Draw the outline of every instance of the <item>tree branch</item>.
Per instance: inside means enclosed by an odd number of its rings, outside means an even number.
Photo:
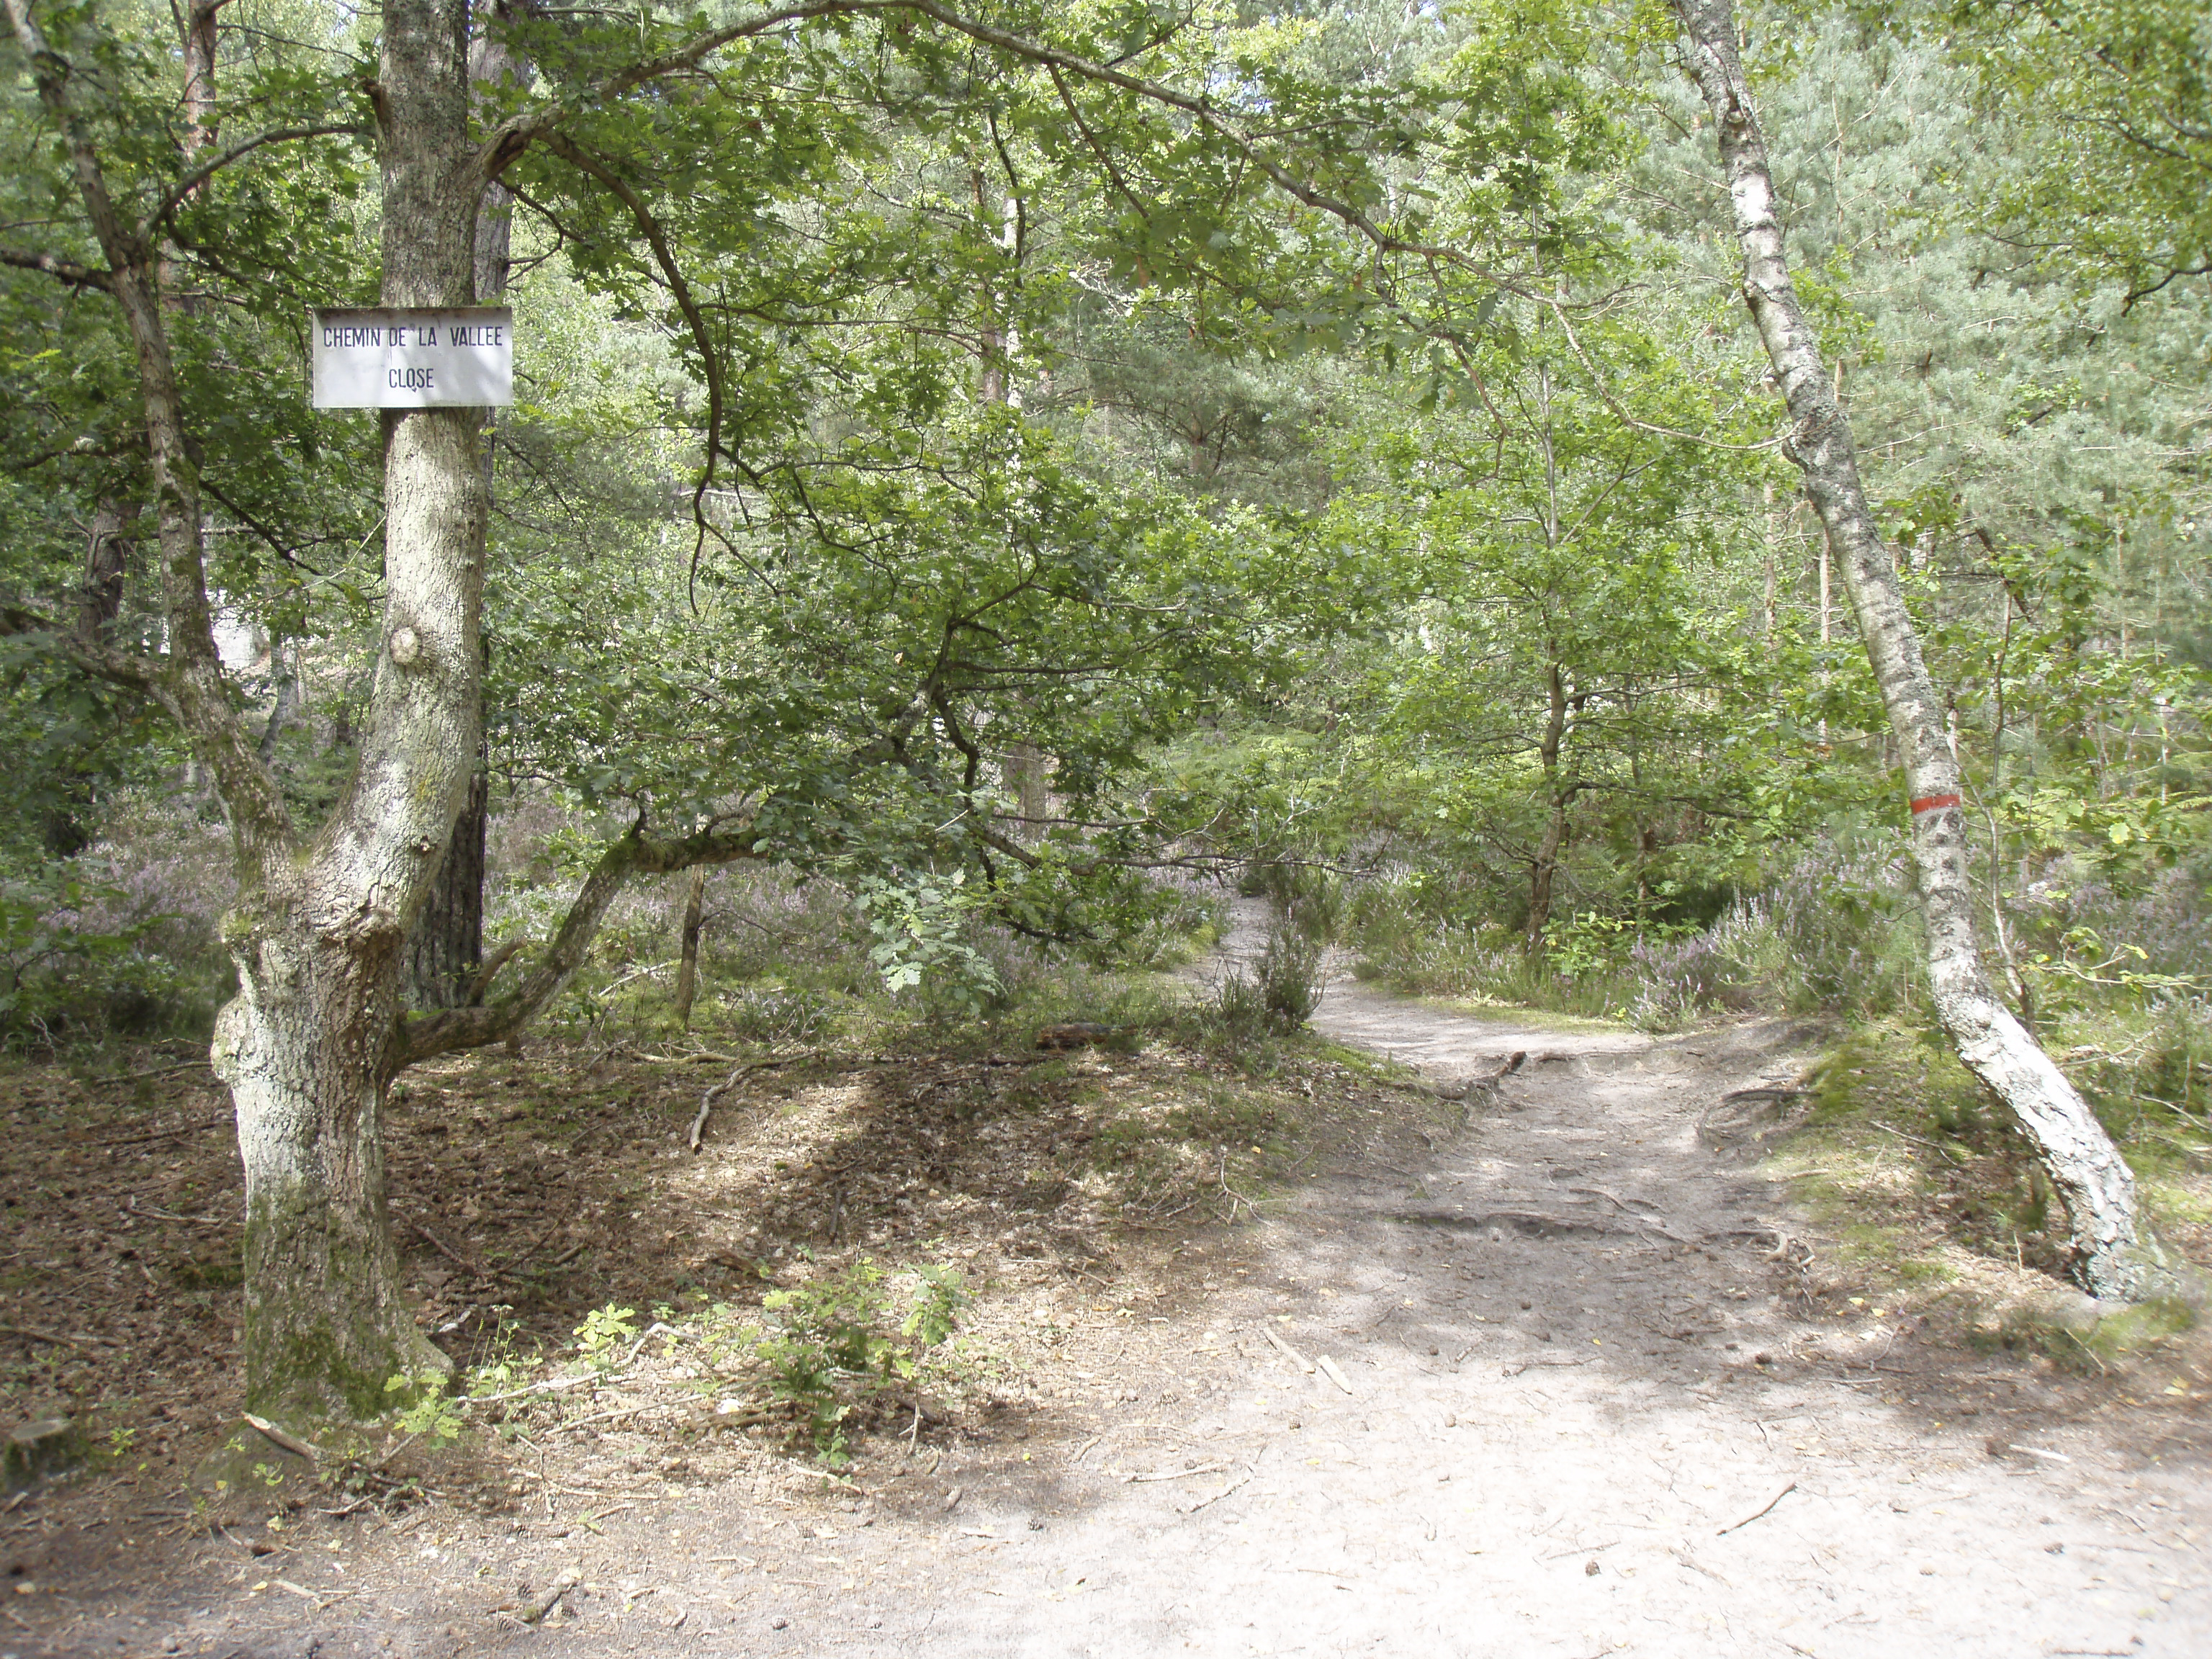
[[[410,1066],[439,1054],[501,1042],[524,1028],[582,966],[608,909],[633,875],[668,873],[702,865],[730,863],[760,857],[749,824],[737,830],[708,829],[682,838],[658,838],[635,829],[607,848],[586,878],[544,955],[526,974],[511,995],[490,1005],[451,1009],[396,1023],[387,1052],[386,1079]]]
[[[629,66],[563,100],[513,116],[488,137],[479,152],[478,165],[484,179],[493,182],[535,142],[542,142],[563,121],[585,108],[600,106],[627,92],[664,76],[693,67],[716,51],[736,41],[769,32],[787,23],[837,15],[896,9],[888,0],[807,0],[807,3],[783,8],[699,35],[667,53]]]
[[[148,694],[174,714],[174,703],[164,693],[157,663],[84,636],[40,613],[14,605],[0,605],[0,637],[46,635],[62,657],[87,674]]]
[[[1205,129],[1223,138],[1260,170],[1285,195],[1352,229],[1381,253],[1402,253],[1451,265],[1506,289],[1511,287],[1460,249],[1416,242],[1389,234],[1353,205],[1329,196],[1293,174],[1263,148],[1259,139],[1214,107],[1212,101],[965,16],[937,0],[859,0],[854,9],[908,9],[935,20],[949,29],[1023,60],[1112,87],[1188,115]]]
[[[265,145],[319,137],[347,135],[363,136],[361,127],[349,124],[276,130],[241,143],[191,171],[167,193],[159,205],[142,221],[137,234],[141,241],[150,241],[160,226],[173,210],[218,171]]]
[[[549,150],[600,182],[623,203],[645,238],[692,335],[700,356],[708,392],[706,465],[692,495],[692,512],[697,532],[687,580],[687,591],[696,615],[696,580],[705,536],[710,527],[702,504],[716,477],[716,463],[721,453],[721,431],[724,396],[720,363],[702,313],[659,223],[642,198],[605,163],[557,132],[547,131],[538,140]]]
[[[46,254],[0,246],[0,264],[41,272],[53,276],[58,281],[72,286],[92,288],[112,293],[113,289],[112,273],[84,266]]]

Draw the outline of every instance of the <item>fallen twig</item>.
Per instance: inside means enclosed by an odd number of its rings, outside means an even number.
[[[196,1069],[211,1069],[212,1062],[209,1058],[204,1056],[145,1072],[127,1074],[126,1080],[134,1081],[153,1080]]]
[[[218,1227],[236,1226],[241,1223],[228,1218],[186,1216],[150,1206],[141,1206],[134,1196],[125,1200],[125,1208],[134,1216],[199,1226]]]
[[[243,1420],[282,1449],[313,1462],[319,1462],[324,1454],[319,1448],[295,1436],[274,1423],[252,1413],[241,1413]]]
[[[570,1378],[543,1381],[517,1389],[488,1395],[459,1397],[453,1402],[458,1405],[485,1405],[537,1395],[550,1394],[584,1386],[610,1386],[627,1379],[629,1373],[622,1372],[605,1377],[595,1373]]]
[[[561,1432],[594,1424],[611,1421],[635,1415],[653,1408],[653,1404],[650,1402],[626,1407],[620,1407],[555,1425],[553,1432]]]
[[[1501,1366],[1501,1376],[1510,1377],[1519,1375],[1530,1368],[1572,1368],[1594,1363],[1594,1357],[1570,1359],[1531,1359]]]
[[[1565,1189],[1571,1194],[1589,1195],[1605,1199],[1624,1213],[1635,1214],[1631,1204],[1604,1188],[1592,1186],[1571,1188]]]
[[[0,1334],[11,1335],[57,1346],[120,1347],[120,1342],[102,1337],[51,1332],[40,1328],[0,1323]]]
[[[410,1218],[408,1224],[411,1230],[456,1265],[473,1277],[482,1277],[483,1269],[450,1247],[422,1223]]]
[[[656,1334],[665,1334],[673,1337],[680,1337],[681,1334],[664,1322],[656,1321],[637,1338],[621,1363],[625,1367],[634,1364],[638,1355],[649,1340]]]
[[[1184,1469],[1152,1474],[1128,1474],[1122,1476],[1125,1483],[1152,1482],[1177,1480],[1203,1474],[1222,1472],[1230,1467],[1225,1463],[1216,1462]]]
[[[578,1516],[577,1522],[596,1534],[599,1530],[597,1523],[612,1515],[635,1510],[637,1506],[633,1503],[621,1502],[589,1514]]]
[[[1316,1370],[1316,1365],[1271,1329],[1263,1327],[1261,1333],[1264,1338],[1301,1370],[1310,1376]]]
[[[1239,1204],[1249,1204],[1249,1200],[1245,1200],[1229,1186],[1226,1180],[1226,1150],[1225,1145],[1216,1147],[1219,1161],[1218,1181],[1221,1191],[1231,1199],[1231,1206],[1227,1219],[1227,1224],[1234,1225]]]
[[[1966,1161],[1949,1148],[1932,1140],[1909,1133],[1881,1121],[1869,1118],[1867,1121],[1876,1129],[1905,1141],[1936,1152],[1954,1164],[1962,1164]]]
[[[1348,1396],[1353,1394],[1352,1387],[1334,1361],[1325,1355],[1316,1356],[1316,1363],[1334,1383]]]
[[[2080,1348],[2082,1352],[2094,1364],[2100,1375],[2110,1375],[2109,1368],[2101,1358],[2091,1346],[2072,1330],[2062,1325],[2057,1328]]]
[[[152,1131],[101,1140],[94,1144],[107,1149],[149,1143],[227,1127],[234,1121],[232,1114],[226,1112],[213,1118],[164,1130]]]
[[[515,1616],[526,1625],[536,1625],[547,1616],[565,1595],[580,1581],[580,1571],[570,1567],[561,1573],[549,1589],[516,1612]]]
[[[1797,1484],[1795,1479],[1786,1482],[1763,1504],[1741,1519],[1718,1529],[1715,1536],[1723,1536],[1739,1529],[1762,1517],[1774,1509],[1784,1498],[1796,1488]]]
[[[1249,1472],[1231,1481],[1218,1491],[1188,1504],[1176,1505],[1179,1512],[1188,1515],[1194,1513],[1217,1502],[1243,1487],[1254,1478]]]
[[[753,1071],[773,1068],[814,1057],[812,1051],[805,1053],[743,1063],[738,1066],[723,1082],[710,1088],[702,1095],[697,1113],[690,1127],[689,1136],[689,1149],[694,1153],[700,1152],[703,1131],[715,1099],[735,1085],[741,1078]]]
[[[1729,1588],[1734,1588],[1732,1582],[1698,1561],[1685,1547],[1670,1547],[1668,1553],[1686,1567]]]
[[[358,1593],[349,1589],[335,1591],[325,1594],[316,1592],[286,1580],[277,1579],[273,1581],[275,1587],[287,1591],[314,1603],[314,1611],[319,1613],[338,1600],[348,1599]]]

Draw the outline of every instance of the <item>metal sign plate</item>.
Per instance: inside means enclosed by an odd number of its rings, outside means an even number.
[[[319,309],[312,313],[313,404],[317,409],[508,406],[513,403],[513,313],[509,307]]]

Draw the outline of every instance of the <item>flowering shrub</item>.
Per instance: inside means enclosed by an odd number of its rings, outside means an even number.
[[[1918,981],[1917,930],[1909,914],[1910,888],[1902,861],[1874,854],[1853,854],[1824,845],[1802,856],[1767,890],[1735,901],[1706,932],[1675,939],[1641,942],[1630,952],[1630,969],[1638,988],[1625,1013],[1631,1022],[1648,1030],[1674,1030],[1713,1009],[1841,1013],[1860,1018],[1875,1018],[1899,1006]]]

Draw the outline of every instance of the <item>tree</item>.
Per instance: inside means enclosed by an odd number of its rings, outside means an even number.
[[[2032,123],[2039,141],[1980,214],[1997,234],[2064,264],[2120,277],[2130,305],[2182,278],[2212,275],[2212,14],[2195,0],[1955,0],[1944,15],[1949,46],[1977,73],[1984,107]]]
[[[1961,1060],[2001,1099],[2031,1139],[2069,1213],[2075,1272],[2093,1294],[2132,1298],[2162,1291],[2174,1282],[2162,1251],[2139,1218],[2134,1176],[2081,1097],[1991,988],[1983,969],[1974,916],[1957,758],[1948,744],[1944,708],[1928,672],[1891,555],[1861,483],[1850,418],[1836,393],[1815,333],[1792,286],[1766,152],[1737,51],[1733,0],[1670,0],[1681,29],[1686,66],[1713,117],[1744,263],[1742,294],[1778,380],[1793,423],[1788,449],[1830,539],[1904,763],[1933,1002]]]
[[[1740,486],[1741,458],[1655,428],[1699,420],[1705,399],[1686,369],[1617,323],[1607,331],[1617,374],[1610,408],[1540,310],[1517,343],[1520,363],[1482,353],[1490,393],[1474,408],[1438,412],[1382,441],[1392,476],[1384,489],[1340,500],[1333,514],[1352,536],[1364,520],[1389,525],[1428,605],[1393,686],[1389,742],[1433,777],[1434,813],[1457,821],[1526,872],[1523,944],[1532,956],[1542,950],[1580,802],[1633,822],[1638,867],[1657,847],[1653,823],[1668,811],[1724,805],[1729,783],[1690,759],[1716,739],[1727,654],[1698,588],[1715,571]],[[1639,428],[1614,412],[1624,395],[1650,418]]]
[[[921,0],[814,0],[725,21],[488,19],[538,71],[475,95],[467,0],[386,0],[373,76],[276,63],[246,107],[293,111],[292,125],[218,132],[212,63],[193,56],[186,143],[169,143],[161,60],[89,12],[6,0],[15,40],[65,161],[82,247],[3,250],[6,264],[112,301],[123,330],[158,549],[161,651],[10,612],[11,630],[44,633],[80,667],[151,697],[185,737],[228,814],[241,885],[224,931],[240,988],[217,1022],[214,1060],[235,1102],[246,1178],[245,1346],[248,1402],[283,1415],[374,1414],[391,1376],[443,1367],[405,1310],[384,1202],[380,1118],[387,1084],[407,1064],[517,1030],[573,973],[611,899],[632,876],[763,855],[826,856],[883,808],[908,845],[1019,871],[1008,914],[1049,921],[1054,882],[1079,863],[1111,876],[1113,854],[1028,849],[977,815],[926,810],[987,790],[981,715],[995,699],[1054,705],[1064,789],[1082,799],[1184,703],[1115,695],[1164,647],[1182,653],[1186,699],[1202,660],[1243,630],[1241,597],[1203,571],[1212,532],[1168,501],[1152,507],[1058,466],[1039,434],[1004,408],[953,422],[948,457],[913,417],[947,414],[942,376],[835,361],[848,406],[878,426],[849,445],[813,426],[806,368],[770,353],[755,381],[733,384],[744,346],[805,328],[793,295],[707,313],[690,273],[790,234],[794,208],[871,137],[817,88],[838,76],[920,120],[960,107],[972,55],[1051,79],[1068,153],[1095,149],[1067,87],[1097,88],[1215,227],[1278,190],[1326,224],[1368,224],[1325,186],[1359,185],[1365,163],[1328,120],[1262,144],[1209,98]],[[349,168],[372,126],[380,210],[379,297],[390,307],[454,307],[476,298],[480,204],[501,181],[560,185],[598,278],[667,307],[705,393],[694,559],[718,546],[775,601],[730,611],[737,637],[703,641],[693,710],[739,692],[771,717],[649,758],[593,761],[601,799],[631,802],[635,827],[606,848],[554,937],[495,1001],[405,1016],[405,951],[465,803],[482,735],[487,470],[477,412],[431,408],[383,416],[377,647],[353,774],[319,823],[302,817],[264,757],[222,670],[203,529],[211,483],[195,406],[228,394],[179,349],[221,328],[180,329],[165,284],[187,263],[228,279],[265,315],[321,253],[295,239],[331,216],[301,197]],[[975,292],[940,239],[902,251],[919,293]],[[815,271],[848,304],[896,276],[883,239],[860,277]],[[904,684],[892,696],[881,652],[852,649],[853,615],[884,617]],[[1177,70],[1209,64],[1146,18],[1134,43]],[[683,696],[656,662],[617,661],[617,679]],[[1162,267],[1190,250],[1193,213],[1159,229]],[[790,647],[795,684],[747,659],[764,641]],[[1284,158],[1299,143],[1331,158],[1321,186]],[[1121,20],[1079,16],[1078,40],[1121,40]],[[670,87],[721,69],[734,99]],[[874,17],[876,57],[850,49],[854,19]],[[289,145],[317,161],[279,173],[263,164]],[[1299,88],[1277,76],[1267,89],[1286,112]],[[855,769],[874,769],[872,800],[849,787]]]

